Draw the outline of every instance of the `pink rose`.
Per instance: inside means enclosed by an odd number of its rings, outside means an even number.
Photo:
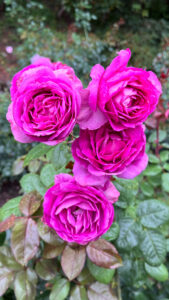
[[[96,240],[108,230],[112,223],[114,218],[114,209],[112,203],[118,200],[119,193],[113,185],[113,184],[109,182],[105,190],[89,186],[81,186],[71,175],[65,174],[60,174],[55,176],[55,185],[48,190],[44,196],[43,211],[43,220],[49,227],[53,228],[62,239],[68,242],[73,242],[84,245],[93,240]]]
[[[108,123],[96,130],[80,130],[80,136],[72,143],[72,153],[75,160],[73,171],[75,177],[81,185],[95,185],[97,184],[104,185],[105,183],[112,174],[122,178],[131,179],[138,175],[146,168],[148,161],[148,157],[145,151],[146,138],[144,133],[143,126],[137,126],[136,128],[123,130],[118,132],[113,130]]]
[[[90,82],[83,99],[82,108],[79,117],[79,124],[82,129],[97,129],[108,121],[114,130],[119,131],[128,128],[133,128],[145,121],[150,114],[155,110],[159,97],[162,92],[161,85],[157,77],[153,72],[144,70],[140,68],[127,67],[127,65],[131,55],[130,48],[119,52],[117,57],[113,60],[109,66],[105,69],[100,65],[98,64],[93,67],[91,71],[91,75],[92,81]],[[97,122],[93,121],[97,118]]]
[[[77,78],[72,68],[59,62],[51,63],[50,59],[43,57],[37,57],[37,59],[34,58],[34,63],[25,68],[16,74],[12,81],[11,92],[12,102],[9,107],[7,115],[7,119],[10,123],[12,132],[16,140],[23,143],[27,143],[35,141],[44,143],[50,145],[55,145],[65,140],[72,130],[76,122],[78,114],[80,109],[81,99],[80,93],[82,89],[81,81]]]

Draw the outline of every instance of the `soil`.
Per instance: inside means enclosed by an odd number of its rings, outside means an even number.
[[[17,197],[19,194],[20,187],[18,182],[16,181],[14,182],[5,182],[2,186],[0,190],[0,207],[5,203],[12,198]]]

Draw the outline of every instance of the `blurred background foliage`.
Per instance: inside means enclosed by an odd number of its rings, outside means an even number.
[[[148,209],[145,202],[155,199],[169,205],[169,128],[168,124],[169,108],[169,4],[167,0],[86,0],[82,1],[76,0],[31,1],[17,0],[0,0],[0,134],[0,190],[0,200],[4,202],[4,183],[7,184],[7,193],[6,200],[17,195],[8,195],[8,190],[12,188],[11,182],[15,180],[15,185],[23,174],[21,181],[21,191],[26,193],[32,191],[27,173],[36,174],[37,183],[36,188],[39,193],[52,183],[48,173],[59,171],[58,163],[58,147],[55,156],[38,158],[29,161],[26,168],[23,164],[25,154],[31,149],[32,145],[16,143],[11,133],[9,124],[6,120],[6,113],[10,100],[10,81],[15,72],[29,64],[32,56],[36,54],[49,57],[53,61],[61,60],[74,68],[78,76],[82,79],[85,87],[88,83],[91,67],[97,63],[107,66],[120,49],[129,47],[132,52],[131,65],[148,69],[155,71],[163,86],[163,93],[156,111],[146,122],[147,145],[147,152],[149,156],[149,164],[144,173],[131,183],[117,180],[115,182],[121,193],[120,201],[116,205],[117,222],[120,226],[120,232],[118,224],[112,231],[115,235],[115,243],[124,261],[124,267],[120,268],[119,275],[122,291],[122,300],[169,300],[169,287],[167,278],[158,278],[149,267],[145,266],[144,256],[149,254],[142,254],[140,229],[145,232],[154,230],[159,235],[155,242],[156,248],[159,246],[161,239],[165,238],[166,244],[164,252],[169,250],[169,233],[168,229],[169,221],[167,221],[162,209],[159,213],[155,212],[153,201]],[[67,154],[67,150],[60,148],[62,165],[69,163],[70,158]],[[146,223],[145,210],[152,215],[152,223]],[[8,290],[7,295],[2,299],[15,299],[12,291]],[[137,226],[131,227],[132,220],[136,220]],[[164,258],[155,265],[160,265],[164,263]],[[154,222],[161,218],[162,223]],[[126,238],[125,227],[127,229],[128,239]],[[111,241],[111,235],[105,238]],[[164,265],[169,268],[167,260]],[[45,299],[48,299],[48,292]],[[42,299],[39,295],[37,299]]]

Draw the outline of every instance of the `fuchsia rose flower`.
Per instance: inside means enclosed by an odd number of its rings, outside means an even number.
[[[105,69],[100,65],[98,64],[93,67],[91,71],[91,77],[92,79],[86,91],[86,97],[84,97],[81,110],[79,117],[79,124],[82,129],[89,129],[93,130],[98,128],[107,122],[109,122],[112,128],[117,131],[120,131],[127,128],[133,128],[145,121],[150,114],[155,110],[159,97],[162,92],[161,85],[157,77],[153,72],[144,70],[140,68],[127,67],[127,65],[131,55],[130,48],[119,52],[117,57],[113,60],[109,66]],[[97,118],[97,122],[93,121]],[[99,120],[97,117],[99,114]]]
[[[12,81],[11,92],[12,102],[9,107],[7,115],[7,119],[10,123],[12,132],[16,140],[23,143],[27,143],[35,141],[44,143],[50,145],[55,145],[65,140],[72,130],[76,122],[79,113],[81,102],[81,98],[80,93],[82,89],[81,81],[77,78],[72,68],[60,62],[52,63],[49,58],[39,57],[33,59],[33,63],[16,74]]]
[[[115,131],[107,124],[106,124],[96,130],[80,130],[80,136],[72,143],[72,153],[75,160],[73,171],[75,177],[81,185],[96,184],[104,185],[105,183],[112,174],[122,178],[131,179],[138,175],[146,168],[148,161],[148,157],[145,151],[146,139],[143,126],[138,126],[133,129],[127,129],[119,132]]]
[[[95,187],[87,186],[81,186],[71,175],[65,174],[60,174],[55,176],[55,185],[48,190],[44,196],[43,211],[43,220],[49,227],[53,228],[62,239],[68,242],[73,242],[84,245],[93,240],[96,240],[108,230],[112,223],[114,218],[114,213],[113,202],[118,201],[119,193],[111,182],[108,183],[104,190]]]

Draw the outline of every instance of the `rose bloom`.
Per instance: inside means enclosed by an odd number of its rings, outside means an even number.
[[[74,70],[70,67],[61,63],[62,62],[51,63],[50,59],[38,56],[37,59],[34,59],[34,63],[23,69],[15,75],[12,81],[11,90],[12,103],[9,106],[7,115],[7,119],[10,123],[12,132],[16,140],[23,143],[27,143],[35,141],[44,143],[50,145],[55,145],[65,140],[72,130],[75,124],[80,109],[81,99],[80,92],[82,89],[81,81],[75,76]]]
[[[114,218],[114,212],[113,203],[118,200],[119,193],[112,183],[108,182],[103,190],[99,188],[88,186],[81,186],[71,175],[65,174],[60,174],[55,176],[55,185],[48,190],[44,196],[43,211],[43,222],[55,230],[58,235],[64,240],[68,242],[73,242],[84,245],[91,241],[96,240],[108,230],[112,223]]]
[[[148,157],[145,151],[146,139],[143,126],[138,126],[133,129],[127,129],[119,132],[115,131],[107,124],[106,124],[96,130],[80,130],[80,136],[72,143],[72,153],[75,160],[73,171],[75,177],[81,185],[92,184],[97,184],[104,185],[106,181],[112,174],[122,178],[131,179],[138,175],[146,168],[148,161]]]
[[[105,69],[100,65],[98,64],[93,67],[90,74],[92,79],[86,91],[86,94],[83,100],[81,111],[79,117],[79,124],[82,129],[97,129],[108,121],[114,130],[119,131],[128,128],[133,128],[145,121],[150,114],[155,110],[159,97],[162,92],[161,85],[157,77],[153,72],[144,70],[140,68],[127,67],[127,65],[131,55],[130,48],[119,52],[117,57],[113,59],[110,65]]]

